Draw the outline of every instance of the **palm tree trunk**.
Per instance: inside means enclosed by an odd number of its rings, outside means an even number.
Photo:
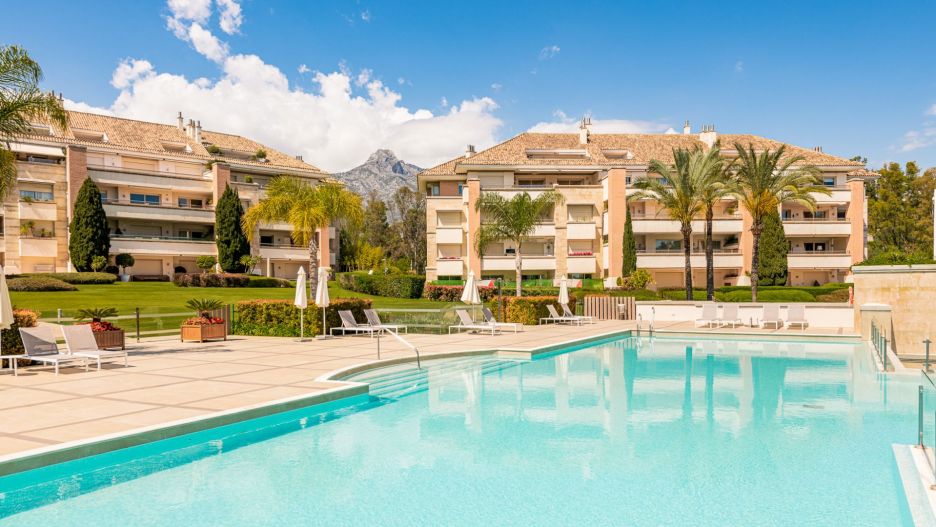
[[[714,266],[712,241],[713,221],[713,210],[710,206],[706,211],[705,218],[705,246],[706,268],[706,290],[707,300],[711,301],[714,300]]]
[[[312,293],[314,296],[317,289],[318,281],[319,253],[318,234],[319,233],[315,232],[310,236],[309,249],[309,282]]]
[[[682,226],[684,254],[685,260],[685,277],[686,299],[691,301],[693,298],[692,271],[691,262],[691,248],[690,244],[691,240],[691,224]]]
[[[520,252],[520,246],[518,243],[515,255],[515,270],[516,276],[515,295],[518,297],[522,296],[521,292],[522,284],[522,258]]]
[[[752,302],[756,302],[757,298],[759,274],[759,250],[760,236],[763,229],[761,224],[759,226],[756,220],[750,229],[753,235],[753,244],[751,270],[751,284]]]

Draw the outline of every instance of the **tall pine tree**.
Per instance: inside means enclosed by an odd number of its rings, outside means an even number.
[[[626,277],[633,273],[637,267],[637,258],[636,243],[634,235],[631,217],[629,209],[626,212],[626,217],[624,229],[623,242],[622,271],[622,277]]]
[[[787,255],[789,251],[789,244],[787,240],[779,213],[775,212],[764,217],[764,226],[760,239],[760,263],[758,285],[785,285],[787,281],[788,266],[787,261]]]
[[[103,208],[99,189],[91,179],[86,179],[78,193],[74,207],[72,220],[69,227],[69,255],[73,266],[79,271],[92,271],[91,265],[94,257],[99,256],[107,257],[110,249],[110,240],[106,214]]]
[[[250,254],[250,246],[242,227],[242,218],[244,211],[237,191],[227,186],[217,202],[215,210],[216,216],[215,222],[216,242],[218,253],[218,261],[225,272],[235,272],[243,270],[240,261],[241,257]]]

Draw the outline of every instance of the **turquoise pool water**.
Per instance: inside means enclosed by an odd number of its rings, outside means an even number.
[[[312,525],[911,525],[890,444],[915,442],[916,384],[880,380],[862,345],[627,338],[591,345],[526,362],[484,357],[426,362],[422,373],[407,365],[364,373],[356,379],[372,383],[373,397],[359,397],[350,405],[304,409],[0,479],[0,526]]]

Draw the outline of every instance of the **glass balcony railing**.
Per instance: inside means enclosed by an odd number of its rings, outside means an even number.
[[[111,234],[110,239],[130,239],[141,240],[164,241],[192,242],[201,243],[214,243],[214,237],[197,238],[177,236],[158,236],[142,234],[124,233],[119,234]]]
[[[162,202],[156,203],[137,200],[125,200],[108,198],[102,200],[102,204],[109,205],[124,205],[137,206],[151,208],[159,208],[182,209],[210,211],[214,210],[214,206],[202,203],[201,205],[188,203],[187,204],[171,203],[166,203]]]

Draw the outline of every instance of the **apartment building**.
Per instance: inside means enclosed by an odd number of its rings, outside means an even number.
[[[98,185],[110,228],[111,254],[128,253],[135,257],[135,264],[128,272],[133,275],[170,275],[179,272],[196,272],[195,259],[200,255],[217,255],[214,237],[215,204],[228,184],[237,190],[246,208],[263,198],[265,185],[276,175],[291,175],[313,184],[328,177],[323,171],[301,160],[241,136],[203,130],[200,122],[178,115],[176,124],[161,124],[80,112],[69,112],[69,126],[65,131],[44,123],[34,123],[32,133],[17,138],[8,145],[17,157],[17,185],[3,203],[3,242],[0,246],[0,258],[8,274],[71,270],[68,253],[68,227],[78,191],[88,177]],[[308,263],[308,248],[293,246],[289,224],[265,224],[255,234],[251,253],[262,258],[256,271],[268,276],[295,277],[299,267]],[[329,230],[320,261],[334,263],[337,246],[334,229]]]
[[[536,194],[552,187],[565,198],[542,220],[529,240],[521,245],[524,279],[571,278],[607,278],[620,276],[624,225],[629,208],[638,249],[638,267],[652,272],[658,287],[678,287],[684,284],[684,257],[679,227],[654,200],[627,199],[636,192],[632,182],[648,174],[648,164],[654,159],[672,163],[674,148],[712,147],[719,141],[724,157],[735,157],[734,142],[753,146],[757,151],[780,148],[781,142],[746,134],[718,134],[712,125],[694,134],[687,123],[681,134],[593,134],[589,120],[584,118],[578,133],[524,133],[479,153],[470,145],[464,155],[418,174],[418,185],[427,195],[427,273],[429,280],[465,278],[469,270],[484,278],[515,278],[514,259],[517,248],[510,242],[496,242],[485,247],[481,258],[475,247],[475,234],[484,219],[474,206],[482,193],[495,192],[510,197],[521,191]],[[787,145],[788,152],[819,168],[830,195],[816,194],[817,210],[811,211],[796,205],[784,205],[780,211],[790,248],[788,260],[790,282],[795,285],[846,281],[851,265],[864,259],[866,212],[864,184],[877,175],[865,169],[862,164],[824,153],[820,147],[809,149]],[[749,285],[753,241],[748,214],[734,199],[724,199],[717,205],[714,223],[714,264],[716,285]],[[701,218],[693,224],[692,261],[694,283],[705,283],[704,226]]]

